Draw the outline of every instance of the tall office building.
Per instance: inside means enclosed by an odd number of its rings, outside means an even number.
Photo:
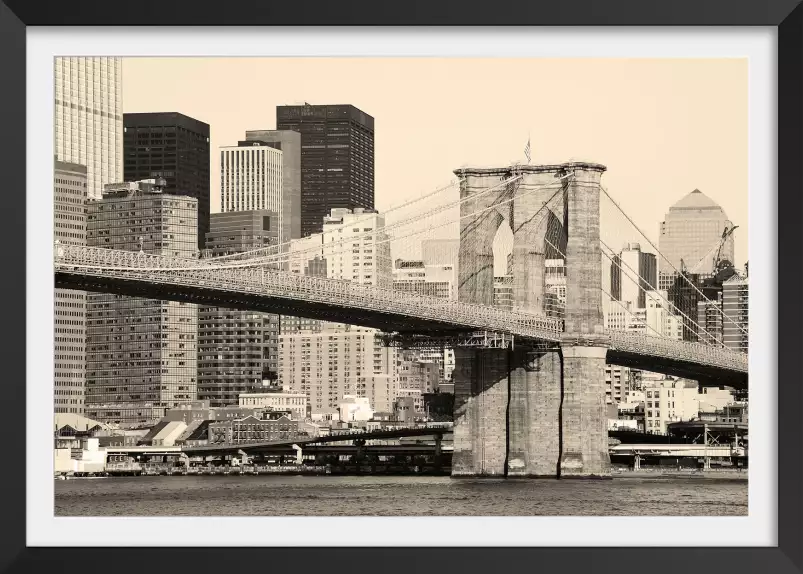
[[[397,348],[383,345],[380,333],[376,330],[352,326],[332,325],[324,327],[319,333],[305,332],[280,336],[280,378],[282,385],[307,394],[312,412],[319,412],[327,408],[336,408],[346,395],[367,397],[374,411],[390,412],[399,392]]]
[[[322,247],[323,257],[327,262],[327,274],[329,278],[351,281],[364,285],[371,285],[390,289],[393,283],[390,244],[384,231],[385,223],[384,216],[373,210],[335,208],[323,221],[323,243]]]
[[[708,344],[721,344],[723,339],[722,326],[722,306],[723,284],[738,273],[729,261],[722,261],[714,274],[703,276],[698,274],[688,273],[675,277],[668,293],[669,299],[683,323],[683,340],[694,342],[698,341]]]
[[[122,59],[113,57],[59,57],[54,59],[55,87],[55,154],[58,161],[86,166],[87,193],[89,198],[100,198],[104,184],[123,180],[123,168]]]
[[[278,381],[278,351],[279,315],[217,307],[201,306],[198,311],[198,400],[208,400],[213,407],[237,405],[240,394],[259,392],[263,380]],[[206,248],[212,257],[252,250],[276,244],[279,232],[278,217],[274,211],[264,210],[252,210],[211,214],[210,229],[206,239]]]
[[[699,274],[688,274],[679,275],[674,278],[668,290],[668,297],[682,323],[682,340],[693,342],[698,341],[698,326],[696,325],[702,282]]]
[[[301,134],[291,130],[248,130],[246,134],[246,141],[257,141],[281,151],[282,155],[282,210],[286,240],[293,240],[301,238]]]
[[[710,275],[716,272],[714,259],[715,253],[710,253],[717,245],[726,229],[733,226],[722,208],[700,191],[696,189],[670,207],[661,225],[658,249],[671,263],[662,258],[658,263],[659,269],[659,289],[668,290],[673,283],[676,275],[675,269],[681,270],[681,261],[690,272],[705,275]],[[734,262],[734,240],[731,234],[724,242],[720,255],[720,259]]]
[[[278,242],[282,243],[289,238],[290,214],[283,209],[283,168],[282,151],[258,141],[240,141],[237,146],[224,146],[220,148],[221,212],[249,211],[254,210],[269,210],[278,215]]]
[[[383,346],[380,331],[345,325],[282,317],[279,358],[281,382],[297,391],[307,392],[313,411],[336,406],[345,395],[367,396],[376,411],[389,411],[398,395],[395,349]],[[310,275],[325,271],[327,278],[388,288],[392,287],[392,266],[389,243],[384,233],[384,216],[372,210],[335,208],[323,221],[323,232],[305,238],[294,245],[290,257],[291,272]]]
[[[374,208],[374,118],[351,105],[304,105],[277,107],[277,130],[294,130],[301,134],[301,237],[323,231],[323,218],[334,208],[351,209],[361,208],[370,210]]]
[[[56,413],[84,414],[86,292],[76,290],[54,289],[54,409]],[[86,245],[86,222],[87,170],[85,166],[55,161],[54,180],[54,239],[65,245]]]
[[[159,112],[155,113],[124,113],[124,182],[160,178],[165,180],[164,193],[192,197],[198,201],[198,211],[197,248],[202,249],[206,234],[209,230],[210,202],[210,125],[177,112]]]
[[[646,308],[646,292],[654,290],[657,285],[657,267],[655,254],[642,252],[639,243],[628,243],[619,254],[614,256],[611,265],[611,295],[614,301],[628,302],[637,308]]]
[[[305,276],[326,278],[328,276],[327,269],[327,262],[323,255],[323,234],[318,233],[295,241],[290,245],[289,260],[289,272]],[[282,315],[280,319],[280,334],[315,333],[320,332],[323,322],[319,319],[313,319]]]
[[[144,423],[160,419],[167,409],[196,400],[197,388],[197,305],[107,294],[88,294],[87,319],[86,413],[89,418],[103,422],[131,424]],[[191,197],[163,194],[163,181],[152,180],[131,183],[106,185],[102,200],[88,202],[87,210],[87,242],[89,246],[183,257],[192,257],[197,249],[197,200]]]
[[[748,353],[749,341],[749,276],[734,275],[723,283],[722,308],[727,319],[723,322],[723,341],[726,347],[744,353]]]

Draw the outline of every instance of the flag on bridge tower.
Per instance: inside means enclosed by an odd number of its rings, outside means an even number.
[[[529,164],[531,160],[531,149],[530,138],[528,135],[528,141],[524,149],[525,157],[526,155],[527,163]]]

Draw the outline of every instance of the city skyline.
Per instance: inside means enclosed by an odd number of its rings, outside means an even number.
[[[463,165],[505,164],[524,160],[524,148],[530,135],[533,163],[558,163],[572,159],[591,160],[609,167],[602,181],[657,246],[660,222],[671,205],[696,188],[718,203],[739,228],[735,235],[737,268],[747,262],[747,60],[479,59],[413,58],[124,58],[123,108],[126,113],[149,111],[178,111],[211,124],[211,150],[238,142],[245,131],[275,129],[275,107],[306,102],[314,104],[350,103],[376,118],[376,208],[381,211],[427,193],[455,178],[451,171]],[[543,89],[539,81],[524,82],[525,89],[498,90],[494,83],[458,90],[469,69],[472,76],[493,70],[494,77],[530,76],[534,78],[585,77],[584,83],[596,82],[603,90]],[[213,213],[220,206],[219,160],[213,152],[210,174]],[[282,83],[270,83],[270,77],[283,77]],[[641,240],[637,237],[627,236],[621,242]],[[162,89],[147,89],[155,81]],[[728,165],[727,171],[711,167]],[[347,76],[348,82],[334,80]]]
[[[149,79],[178,100],[149,102],[144,112],[127,103],[124,113],[125,178],[140,180],[105,184],[102,199],[86,205],[86,247],[59,243],[54,250],[55,286],[89,290],[86,318],[85,420],[56,422],[57,473],[192,474],[269,472],[340,473],[388,471],[469,477],[611,478],[624,467],[662,466],[668,456],[703,471],[747,465],[748,279],[731,266],[712,276],[680,274],[667,291],[656,289],[662,262],[691,261],[703,252],[746,201],[746,181],[740,168],[712,171],[746,153],[746,128],[738,116],[743,97],[723,98],[723,85],[736,89],[746,70],[728,61],[545,60],[352,59],[230,60],[149,60]],[[641,447],[610,442],[617,429],[663,435],[700,433],[706,435],[703,455],[669,445],[647,461]],[[153,118],[189,117],[204,128],[189,139]],[[723,425],[735,439],[711,453],[708,423]],[[306,88],[311,77],[321,97],[273,101]],[[543,79],[569,75],[561,94],[543,90]],[[508,92],[483,77],[519,80],[524,88]],[[354,444],[318,448],[319,444],[344,441],[349,432],[360,435]],[[199,252],[202,216],[213,223]],[[172,65],[178,87],[158,77]],[[676,200],[674,190],[693,180],[693,189]],[[465,91],[454,93],[467,72],[474,81]],[[721,67],[725,80],[712,85],[708,76]],[[740,267],[731,242],[723,253]],[[200,84],[212,77],[225,94]],[[299,229],[304,237],[276,250]],[[388,433],[389,445],[366,444]],[[600,74],[601,90],[584,89]],[[542,128],[533,146],[531,123]],[[260,125],[254,113],[277,121]],[[146,84],[127,76],[123,86]],[[56,179],[56,206],[64,191]],[[711,209],[723,216],[709,222]]]

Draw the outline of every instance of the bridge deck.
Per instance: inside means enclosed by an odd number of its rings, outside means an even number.
[[[402,331],[430,334],[484,330],[513,336],[524,345],[564,341],[562,321],[532,314],[434,297],[430,297],[329,279],[303,276],[259,267],[221,268],[211,262],[99,248],[57,245],[54,262],[56,287],[68,288],[195,303],[324,319],[391,331]],[[746,384],[748,365],[747,355],[726,349],[634,333],[613,331],[592,337],[587,341],[573,337],[571,343],[609,346],[608,362],[681,376],[718,381],[724,374]]]

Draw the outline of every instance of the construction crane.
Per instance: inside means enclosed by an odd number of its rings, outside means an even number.
[[[693,267],[688,270],[688,273],[695,273],[713,252],[717,252],[713,260],[713,267],[712,271],[715,273],[721,261],[722,249],[726,241],[739,226],[733,226],[729,228],[726,226],[720,238],[714,245]],[[684,263],[681,259],[681,269],[686,272]]]

